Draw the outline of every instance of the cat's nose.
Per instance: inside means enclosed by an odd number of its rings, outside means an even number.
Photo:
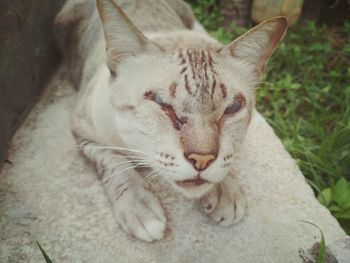
[[[192,153],[186,154],[185,152],[185,156],[187,160],[191,162],[196,170],[200,171],[204,170],[216,159],[216,155],[212,154],[200,154]]]

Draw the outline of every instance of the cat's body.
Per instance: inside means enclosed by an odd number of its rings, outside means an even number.
[[[72,118],[72,131],[84,154],[96,165],[108,196],[111,201],[118,222],[125,231],[145,241],[151,241],[163,238],[166,219],[158,199],[143,188],[143,181],[135,168],[146,167],[152,168],[150,175],[162,176],[172,185],[188,197],[200,197],[208,213],[217,221],[226,226],[241,220],[245,213],[246,199],[241,187],[232,173],[232,160],[238,152],[250,120],[251,112],[254,107],[254,91],[266,61],[285,31],[286,21],[282,18],[274,19],[225,48],[208,36],[194,18],[187,5],[178,0],[116,1],[123,11],[110,0],[97,0],[98,13],[94,1],[69,0],[56,19],[58,38],[66,58],[73,81],[79,90],[79,97]]]

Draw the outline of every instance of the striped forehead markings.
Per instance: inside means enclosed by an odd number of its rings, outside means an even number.
[[[173,83],[169,86],[169,93],[172,98],[175,98],[176,96],[176,92],[177,84],[175,82],[171,82]]]
[[[216,79],[214,79],[212,84],[211,99],[213,100],[214,95],[216,86]]]
[[[190,95],[192,95],[192,92],[188,82],[188,76],[186,73],[184,77],[185,84],[185,88]]]
[[[217,74],[214,67],[214,62],[212,57],[209,51],[200,50],[192,49],[180,49],[178,55],[180,61],[179,65],[184,67],[181,68],[180,75],[183,75],[185,86],[185,88],[189,95],[196,96],[197,94],[203,97],[209,95],[212,100],[216,89],[217,82],[216,79]],[[225,97],[224,93],[222,87],[221,90],[223,93],[223,97]],[[191,86],[190,83],[194,83]]]

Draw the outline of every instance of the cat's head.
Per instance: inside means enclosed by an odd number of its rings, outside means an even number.
[[[232,169],[232,163],[243,140],[250,121],[255,102],[254,94],[266,62],[283,36],[288,22],[282,17],[271,19],[257,26],[227,46],[223,47],[208,37],[188,31],[147,39],[112,1],[102,0],[98,4],[106,41],[106,57],[109,70],[105,80],[112,92],[111,102],[115,110],[115,125],[125,145],[142,153],[139,157],[141,161],[150,166],[176,188],[189,197],[199,197],[209,190],[215,183],[221,182]]]

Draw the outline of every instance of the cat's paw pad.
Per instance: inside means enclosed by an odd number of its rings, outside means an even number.
[[[137,192],[133,190],[127,190],[115,202],[114,207],[116,218],[118,222],[125,232],[141,240],[149,242],[162,239],[163,238],[166,225],[166,219],[162,208],[158,199],[152,194],[143,189],[139,189]]]
[[[217,186],[204,196],[200,200],[204,208],[205,212],[209,214],[216,222],[223,226],[229,226],[233,224],[238,223],[244,216],[246,212],[247,206],[247,199],[245,194],[245,190],[241,187],[233,192],[226,189],[220,186]]]

